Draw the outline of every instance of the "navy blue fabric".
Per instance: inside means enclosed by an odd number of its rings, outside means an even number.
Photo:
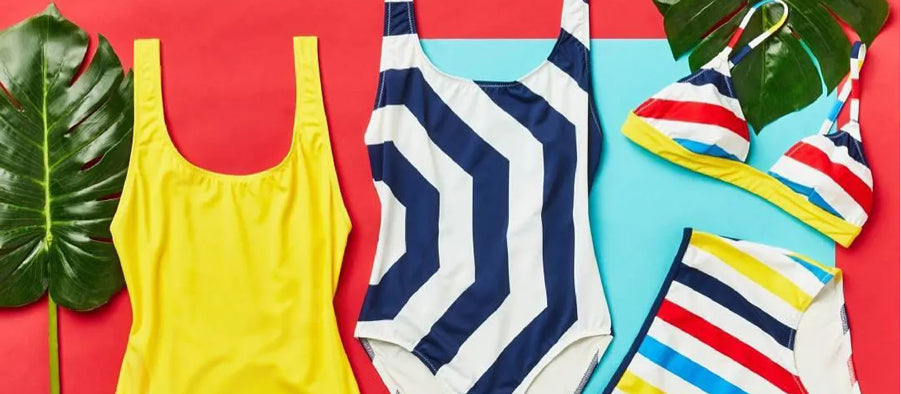
[[[589,88],[589,93],[588,146],[588,180],[589,190],[593,186],[599,166],[603,142],[603,131],[601,127],[598,112],[596,108],[593,88]]]
[[[380,72],[379,76],[377,86],[375,102],[374,106],[374,110],[379,108],[382,104],[381,103],[382,98],[380,92],[381,94],[383,86],[384,80],[383,81],[383,76]]]
[[[742,60],[746,57],[745,56],[749,54],[752,48],[748,47],[750,46],[745,45],[736,53],[730,58],[730,60],[733,64],[737,64]]]
[[[548,59],[552,63],[566,73],[577,82],[579,86],[589,94],[588,145],[588,176],[589,188],[593,185],[599,163],[602,141],[602,132],[597,111],[594,103],[594,99],[589,62],[590,50],[575,37],[565,30],[561,29],[557,42]]]
[[[416,27],[414,15],[413,2],[385,2],[385,25],[384,36],[412,34],[416,33]]]
[[[584,91],[588,91],[590,87],[589,84],[590,79],[588,65],[588,49],[575,37],[565,30],[561,29],[558,39],[548,59],[552,63],[572,77]]]
[[[732,98],[736,98],[731,80],[732,79],[713,69],[702,69],[678,81],[699,86],[710,84],[714,85],[720,94]]]
[[[543,144],[544,168],[543,207],[541,213],[543,240],[543,267],[547,297],[547,307],[520,332],[470,390],[475,393],[492,392],[512,392],[541,359],[577,319],[577,308],[574,284],[574,247],[575,227],[572,215],[577,152],[575,126],[541,97],[520,84],[516,86],[502,89],[482,88],[493,101],[522,124]]]
[[[865,166],[868,166],[867,162],[864,155],[862,143],[846,132],[842,131],[836,131],[838,132],[829,133],[824,135],[833,142],[837,146],[842,146],[846,147],[851,158]]]
[[[855,41],[852,46],[851,53],[851,58],[855,59],[859,59],[859,55],[862,44],[863,43],[859,41]]]
[[[406,251],[383,276],[378,284],[369,286],[359,319],[363,321],[393,319],[409,299],[439,268],[438,244],[439,229],[438,220],[439,193],[397,149],[391,141],[368,147],[374,181],[383,181],[406,209],[405,228]]]
[[[778,321],[762,309],[750,302],[734,289],[713,277],[692,267],[682,264],[675,278],[676,281],[704,295],[750,322],[772,337],[779,343],[791,349],[795,331],[794,329]]]
[[[475,268],[475,282],[463,292],[417,346],[417,353],[432,368],[445,364],[457,351],[461,343],[494,312],[509,294],[509,264],[507,252],[507,233],[509,210],[509,162],[481,138],[449,108],[425,81],[419,69],[389,70],[383,72],[384,84],[383,105],[404,105],[421,123],[434,143],[473,178],[473,195],[456,197],[473,199],[473,233]]]

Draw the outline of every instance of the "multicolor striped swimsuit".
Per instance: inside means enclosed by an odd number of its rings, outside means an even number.
[[[588,212],[588,191],[597,167],[601,132],[591,100],[588,3],[584,0],[564,0],[561,32],[548,59],[526,76],[511,82],[481,82],[448,75],[433,65],[422,50],[416,28],[412,1],[388,0],[385,5],[385,25],[377,100],[365,138],[382,211],[379,241],[368,290],[354,335],[361,339],[390,393],[537,393],[579,391],[611,340],[610,321],[591,239]]]
[[[846,247],[856,238],[869,215],[872,203],[873,178],[864,158],[858,120],[859,88],[857,81],[865,52],[865,46],[859,42],[853,46],[851,56],[851,72],[832,112],[818,135],[807,137],[793,146],[765,173],[745,164],[751,145],[751,136],[730,76],[731,68],[768,37],[778,31],[787,18],[789,8],[780,0],[765,0],[750,8],[728,46],[716,57],[689,76],[663,89],[632,112],[623,127],[623,133],[631,140],[646,149],[676,164],[735,185],[760,196]],[[732,47],[738,43],[742,32],[756,9],[771,3],[781,4],[785,11],[783,16],[773,27],[732,54]],[[849,94],[851,98],[851,121],[837,131],[831,130]]]
[[[686,229],[682,244],[657,300],[635,343],[605,392],[623,394],[720,394],[743,393],[758,394],[781,393],[795,394],[812,393],[859,394],[851,356],[851,344],[844,306],[840,271],[786,250]]]

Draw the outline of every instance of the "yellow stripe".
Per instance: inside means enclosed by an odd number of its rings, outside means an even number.
[[[657,130],[633,113],[630,113],[622,129],[624,135],[638,145],[655,154],[674,163],[694,171],[732,184],[757,195],[782,209],[793,216],[831,238],[843,246],[848,247],[860,232],[860,228],[822,209],[774,178],[742,162],[716,157],[697,154],[686,149],[661,132]]]
[[[667,394],[664,391],[652,385],[633,373],[626,371],[619,382],[617,384],[616,388],[630,394]]]
[[[786,302],[799,311],[804,311],[811,302],[813,298],[790,280],[772,268],[722,240],[717,236],[701,232],[694,232],[691,239],[690,244],[711,254],[740,273]]]
[[[779,21],[768,29],[768,33],[772,34],[781,29],[786,22],[788,17],[788,10],[786,9],[783,13]]]

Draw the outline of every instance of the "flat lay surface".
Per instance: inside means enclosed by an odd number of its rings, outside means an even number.
[[[845,271],[845,294],[853,337],[854,360],[863,393],[896,393],[899,383],[899,114],[899,1],[890,1],[892,9],[886,27],[870,48],[862,74],[861,122],[866,154],[875,179],[874,207],[868,223],[851,249],[845,249],[760,198],[732,186],[673,165],[630,143],[619,131],[629,111],[659,89],[689,73],[688,59],[673,60],[663,33],[662,21],[650,0],[593,0],[591,6],[593,83],[604,135],[600,168],[590,196],[590,212],[595,248],[613,322],[614,338],[585,392],[599,394],[621,362],[646,316],[675,255],[685,227],[789,249]],[[132,41],[137,38],[160,37],[167,119],[172,139],[189,162],[212,171],[237,174],[253,173],[276,165],[289,149],[294,106],[292,35],[318,35],[325,104],[341,190],[353,224],[335,300],[339,330],[362,393],[387,392],[353,333],[370,274],[379,228],[379,208],[363,137],[376,95],[383,6],[382,1],[336,0],[325,2],[277,1],[263,3],[160,0],[117,2],[67,0],[56,2],[62,13],[92,34],[103,33],[127,67],[132,65]],[[548,55],[559,28],[560,0],[533,1],[529,8],[510,0],[455,1],[416,0],[418,24],[429,58],[446,73],[481,80],[508,80],[528,73]],[[96,311],[87,313],[60,311],[62,388],[65,394],[114,392],[131,321],[128,295],[124,292]],[[43,300],[25,308],[0,310],[0,393],[47,393],[46,305]],[[798,139],[816,132],[833,101],[825,95],[807,109],[778,120],[753,137],[748,164],[765,170]],[[6,27],[46,8],[42,1],[23,0],[4,5],[0,26]]]

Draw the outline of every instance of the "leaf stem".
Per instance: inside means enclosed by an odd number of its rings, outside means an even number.
[[[42,48],[41,62],[42,72],[42,114],[43,136],[43,155],[44,177],[43,181],[44,197],[45,236],[44,241],[45,247],[48,252],[52,241],[51,195],[50,186],[49,140],[48,107],[47,64],[45,50],[46,49]],[[49,31],[49,24],[47,28]]]
[[[48,294],[48,339],[49,361],[50,387],[51,394],[60,394],[59,356],[58,335],[58,318],[57,316],[58,308],[56,304]]]

